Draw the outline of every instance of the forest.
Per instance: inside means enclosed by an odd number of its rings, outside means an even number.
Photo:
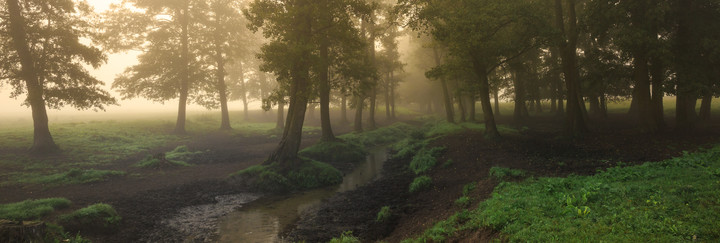
[[[0,242],[644,242],[720,241],[720,76],[720,0],[97,0],[3,0],[0,4],[0,234]]]

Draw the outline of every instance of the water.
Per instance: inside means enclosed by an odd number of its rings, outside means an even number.
[[[330,197],[336,193],[353,190],[378,178],[381,173],[383,164],[387,159],[387,153],[384,147],[371,150],[364,163],[360,164],[353,172],[345,176],[341,185],[327,189],[319,189],[291,195],[287,197],[270,197],[261,199],[243,207],[239,210],[231,213],[221,219],[219,225],[219,242],[246,242],[250,243],[271,242],[284,242],[278,235],[282,229],[296,221],[301,213],[309,208],[320,204],[322,200]]]

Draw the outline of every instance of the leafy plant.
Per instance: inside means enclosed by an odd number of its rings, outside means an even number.
[[[16,182],[32,184],[44,184],[47,186],[56,186],[70,184],[82,184],[107,180],[112,177],[125,175],[126,173],[122,171],[106,170],[100,170],[90,169],[86,170],[74,168],[65,172],[46,175],[40,175],[31,173],[25,174],[20,178],[16,179]]]
[[[353,236],[353,235],[352,231],[346,231],[341,234],[340,238],[334,238],[329,241],[329,243],[357,243],[361,242],[357,237]]]
[[[59,216],[58,218],[58,222],[66,227],[75,229],[84,228],[110,228],[118,224],[122,218],[118,214],[110,204],[98,203],[75,211],[71,213]]]
[[[412,171],[416,174],[420,174],[428,171],[436,165],[437,161],[436,157],[445,152],[446,148],[444,147],[438,147],[428,148],[426,147],[422,149],[415,155],[410,163],[410,167]]]
[[[391,216],[390,206],[383,206],[377,214],[376,221],[377,222],[384,222],[388,220]]]
[[[506,168],[502,167],[491,167],[489,172],[490,176],[492,176],[498,179],[498,180],[502,180],[506,178],[507,177],[520,177],[525,176],[526,172],[522,170]]]

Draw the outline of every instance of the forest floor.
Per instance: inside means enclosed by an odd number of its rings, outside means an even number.
[[[385,164],[385,170],[382,178],[359,189],[334,196],[312,211],[303,215],[299,222],[284,231],[285,236],[310,242],[326,241],[349,230],[363,239],[396,242],[420,234],[436,222],[444,219],[461,209],[454,203],[462,194],[464,184],[478,182],[477,189],[472,192],[480,198],[488,198],[499,181],[488,176],[489,168],[496,166],[526,170],[533,176],[566,176],[570,174],[588,175],[621,162],[631,164],[662,160],[718,143],[720,128],[712,127],[693,133],[668,132],[644,135],[633,128],[631,119],[623,115],[612,115],[607,119],[592,125],[594,131],[583,139],[569,140],[562,136],[562,120],[550,116],[532,118],[520,135],[506,136],[496,141],[486,141],[478,131],[453,134],[434,141],[430,146],[445,146],[448,150],[438,158],[439,164],[452,159],[450,166],[437,167],[428,174],[433,180],[432,189],[417,193],[408,193],[408,186],[415,176],[408,169],[409,160],[391,160]],[[278,143],[277,137],[231,135],[219,132],[198,136],[185,144],[192,151],[207,151],[192,159],[194,166],[157,169],[132,167],[148,153],[139,154],[104,165],[98,165],[96,169],[127,171],[127,176],[113,177],[106,181],[51,187],[40,185],[12,185],[0,186],[0,203],[16,202],[28,199],[63,197],[72,201],[74,206],[65,211],[100,202],[113,205],[123,219],[117,229],[109,232],[82,232],[83,236],[98,242],[138,242],[155,233],[154,239],[172,239],[171,232],[161,232],[160,222],[186,207],[214,203],[217,196],[246,192],[243,188],[234,187],[225,181],[229,174],[262,162]],[[497,232],[479,231],[456,240],[489,241]],[[377,210],[388,205],[394,213],[392,218],[381,223],[375,221]],[[318,133],[310,133],[303,137],[303,148],[320,140]],[[168,151],[178,144],[171,144],[165,147],[155,148],[152,152]],[[349,131],[350,127],[335,127],[338,134]],[[510,123],[500,119],[501,125]]]

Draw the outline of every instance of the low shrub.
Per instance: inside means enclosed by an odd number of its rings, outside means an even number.
[[[426,176],[418,176],[420,177],[416,177],[410,185],[409,190],[410,193],[413,193],[426,190],[429,189],[432,184],[432,180],[430,177]]]
[[[57,209],[67,208],[71,203],[68,199],[62,198],[46,198],[48,199],[26,200],[21,202],[5,204],[0,205],[0,219],[4,219],[16,221],[29,220],[36,220],[51,213]]]
[[[491,167],[489,173],[490,176],[494,177],[499,180],[502,180],[508,177],[514,177],[512,178],[522,177],[526,175],[526,172],[522,170],[506,168],[502,167]]]
[[[359,243],[361,242],[357,237],[353,236],[353,235],[352,231],[344,231],[339,238],[333,238],[328,242],[331,243]]]
[[[457,205],[461,207],[465,207],[469,206],[471,202],[471,198],[467,196],[462,196],[454,202]]]

